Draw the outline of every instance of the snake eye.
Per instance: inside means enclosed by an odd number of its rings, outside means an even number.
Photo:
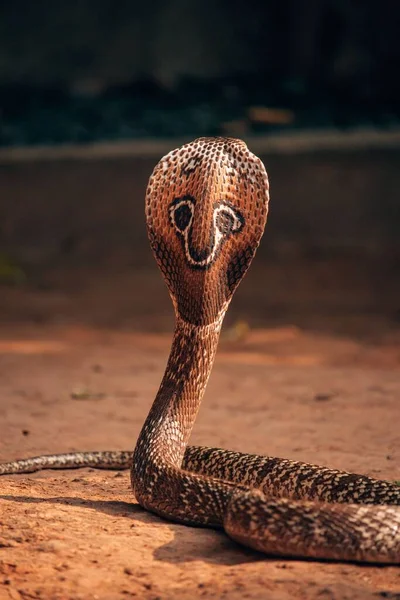
[[[193,204],[189,199],[184,199],[179,201],[171,206],[170,211],[171,218],[172,222],[175,227],[180,233],[184,233],[185,231],[190,225],[193,218]]]
[[[221,234],[227,237],[233,233],[237,233],[242,228],[243,224],[243,219],[241,215],[231,207],[227,205],[223,205],[216,208],[215,222],[217,227]]]

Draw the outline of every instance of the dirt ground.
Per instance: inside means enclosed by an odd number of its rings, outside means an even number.
[[[296,277],[275,285],[273,302],[267,301],[266,276],[252,271],[227,320],[213,373],[191,441],[198,443],[291,458],[364,473],[400,481],[400,323],[392,305],[382,311],[372,310],[371,295],[361,284],[357,289],[339,285],[335,297],[320,274],[333,272],[327,264],[316,277],[320,287],[311,286],[309,271],[295,268]],[[9,600],[32,599],[130,599],[214,598],[341,599],[400,598],[400,568],[269,558],[238,546],[221,532],[172,524],[140,509],[131,493],[128,474],[88,470],[1,477],[0,483],[0,598]],[[156,268],[146,271],[52,270],[22,287],[0,287],[0,457],[2,461],[46,453],[80,450],[132,448],[160,381],[168,353],[173,321],[169,302]],[[281,295],[294,300],[287,310],[277,310]],[[346,278],[361,283],[359,268]],[[301,296],[301,281],[308,291]]]

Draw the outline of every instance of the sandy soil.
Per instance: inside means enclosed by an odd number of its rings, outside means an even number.
[[[0,482],[0,599],[45,599],[206,598],[343,599],[400,598],[400,568],[271,559],[236,545],[221,532],[174,525],[140,509],[130,491],[128,474],[82,470],[3,477]],[[249,293],[239,299],[227,323],[205,400],[192,438],[193,442],[314,462],[400,481],[400,370],[400,326],[385,316],[351,310],[322,314],[312,309],[301,314],[264,319],[263,295]],[[71,450],[132,448],[160,380],[168,353],[172,320],[168,301],[156,271],[125,275],[111,274],[93,277],[89,285],[87,275],[51,274],[42,284],[20,288],[0,288],[0,460]]]

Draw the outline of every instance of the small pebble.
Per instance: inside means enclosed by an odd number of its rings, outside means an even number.
[[[334,396],[334,394],[330,393],[319,393],[314,396],[314,400],[317,401],[327,401],[333,398]]]

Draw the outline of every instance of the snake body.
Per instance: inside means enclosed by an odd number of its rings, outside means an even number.
[[[160,387],[133,452],[89,452],[37,457],[0,465],[0,474],[26,473],[48,468],[75,468],[87,466],[109,469],[130,468],[133,493],[143,507],[166,518],[186,524],[222,527],[231,538],[250,547],[274,555],[400,564],[400,487],[394,482],[375,480],[368,477],[285,459],[253,455],[213,448],[187,446],[213,363],[223,319],[234,292],[252,261],[265,227],[269,197],[268,178],[262,162],[250,152],[244,142],[230,138],[201,138],[169,153],[157,164],[149,181],[146,197],[146,218],[150,243],[171,295],[176,315],[176,324],[169,359]]]

